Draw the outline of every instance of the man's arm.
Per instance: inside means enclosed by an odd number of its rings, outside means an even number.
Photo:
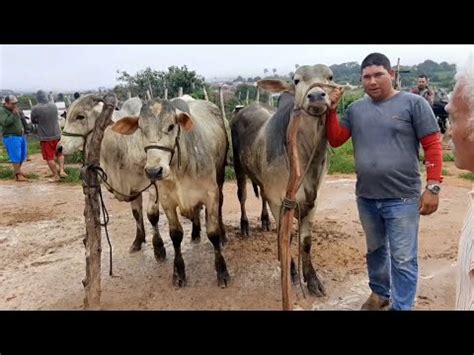
[[[424,151],[425,159],[425,163],[427,178],[427,185],[434,184],[438,184],[442,182],[442,150],[440,133],[436,132],[428,135],[419,139]],[[439,195],[435,194],[428,190],[425,190],[421,196],[420,205],[420,215],[429,215],[437,210],[439,202]]]
[[[340,125],[337,115],[336,110],[329,110],[326,119],[326,132],[327,138],[329,142],[332,147],[338,147],[345,143],[351,136],[350,130]]]
[[[9,115],[5,113],[2,109],[2,111],[0,111],[0,125],[4,127],[11,125],[14,121],[15,117],[13,115]]]
[[[35,107],[33,107],[31,111],[31,122],[35,124],[38,124],[38,117]]]
[[[431,107],[433,107],[434,101],[434,93],[430,88],[427,92],[426,96],[426,100],[427,100]]]

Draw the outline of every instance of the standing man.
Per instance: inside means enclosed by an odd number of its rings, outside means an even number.
[[[384,54],[372,53],[365,58],[361,65],[361,75],[364,89],[367,96],[350,105],[340,124],[335,111],[335,105],[331,105],[327,118],[326,130],[329,143],[334,147],[340,146],[352,136],[357,176],[356,191],[358,210],[362,226],[366,235],[367,251],[366,255],[370,289],[372,293],[363,305],[361,309],[376,310],[390,308],[396,310],[411,310],[415,299],[418,277],[418,232],[420,215],[430,215],[438,209],[442,164],[442,154],[438,124],[427,101],[420,96],[405,92],[396,91],[393,87],[394,73],[389,60]],[[423,146],[426,158],[427,182],[422,191],[419,167],[419,143]]]
[[[18,101],[16,97],[10,94],[9,96],[5,97],[3,106],[0,109],[0,129],[3,135],[3,142],[6,148],[9,158],[14,170],[16,181],[29,181],[21,170],[23,162],[26,160],[26,150],[27,152],[26,142],[23,136],[24,134],[24,129],[20,114],[20,111],[17,105]]]
[[[52,176],[49,182],[59,182],[60,177],[66,177],[67,175],[64,171],[64,154],[57,152],[57,145],[61,137],[61,132],[58,119],[58,111],[56,105],[50,102],[49,101],[45,92],[41,90],[39,90],[36,95],[38,104],[33,107],[31,113],[31,118],[32,122],[38,125],[38,135],[40,142],[42,155],[52,173]],[[57,157],[59,165],[59,171],[55,162],[55,157]]]
[[[458,168],[468,170],[474,173],[474,57],[472,54],[465,66],[457,73],[455,87],[446,109],[449,114],[450,123],[451,123],[449,134],[451,136],[455,158],[455,164]],[[458,273],[456,299],[456,309],[461,310],[474,310],[474,191],[470,191],[467,196],[469,209],[467,214],[459,243],[458,258]]]
[[[434,101],[434,93],[429,87],[429,79],[426,74],[422,74],[418,76],[417,87],[412,88],[411,92],[415,94],[419,95],[425,98],[431,107],[433,107]]]

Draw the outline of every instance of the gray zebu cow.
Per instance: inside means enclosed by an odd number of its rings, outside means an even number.
[[[113,132],[110,125],[105,131],[101,146],[100,164],[108,176],[108,182],[121,193],[127,195],[132,195],[140,191],[150,183],[143,170],[146,159],[141,135],[137,134],[125,136]],[[101,113],[103,104],[99,97],[92,95],[85,95],[74,101],[68,109],[64,131],[59,145],[63,147],[63,153],[67,155],[84,149],[84,145],[89,143],[90,134],[94,128],[96,120]],[[115,193],[115,197],[120,201],[131,202],[132,212],[136,222],[136,237],[130,249],[130,253],[140,250],[142,245],[145,241],[145,230],[143,220],[142,194],[138,195],[136,199],[128,199],[119,194]],[[166,252],[158,230],[159,212],[159,205],[156,201],[154,188],[149,188],[150,195],[147,213],[148,218],[154,229],[153,241],[157,258],[164,259]],[[142,106],[142,101],[138,98],[131,98],[124,102],[119,111],[114,111],[112,120],[116,121],[125,116],[138,115]],[[64,134],[73,134],[76,136],[69,136]]]
[[[307,163],[311,165],[296,196],[301,208],[301,223],[303,275],[311,294],[324,296],[324,289],[315,271],[311,261],[311,231],[316,208],[315,203],[322,180],[327,170],[327,141],[325,133],[325,113],[330,102],[329,95],[333,91],[323,84],[334,85],[331,71],[326,65],[300,66],[295,73],[293,83],[277,80],[261,80],[258,85],[268,91],[275,93],[281,92],[279,110],[256,103],[240,110],[231,121],[234,163],[238,186],[238,196],[241,206],[241,232],[248,235],[248,220],[245,209],[246,191],[246,176],[249,176],[256,190],[255,184],[260,187],[262,200],[262,228],[269,230],[269,217],[266,205],[267,200],[278,227],[282,202],[285,196],[289,175],[289,165],[287,155],[287,131],[291,113],[296,102],[297,106],[304,109],[298,134],[298,147],[302,172],[306,169]],[[293,282],[297,281],[297,273],[294,261],[291,259],[291,271]],[[309,160],[314,149],[316,149],[313,160]]]
[[[228,143],[224,122],[219,109],[211,102],[200,100],[175,100],[170,101],[154,99],[148,102],[142,108],[139,117],[126,117],[115,123],[112,128],[117,133],[139,135],[143,141],[142,151],[146,153],[146,163],[144,171],[150,180],[158,183],[159,199],[169,221],[170,236],[175,250],[173,284],[179,287],[186,286],[185,266],[181,251],[181,243],[183,236],[183,230],[178,218],[176,209],[179,207],[181,215],[194,221],[199,217],[199,212],[202,206],[206,206],[206,230],[215,252],[215,266],[219,286],[226,287],[230,280],[225,261],[221,251],[221,244],[225,238],[225,231],[222,220],[223,186],[225,174],[225,166]]]

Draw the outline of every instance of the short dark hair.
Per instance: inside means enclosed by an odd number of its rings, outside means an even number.
[[[79,92],[75,92],[74,94],[74,98],[76,99],[80,97],[80,93]]]
[[[428,80],[430,78],[425,74],[423,73],[419,75],[418,78],[424,78]]]
[[[374,65],[377,66],[383,66],[387,71],[391,70],[391,66],[390,61],[384,54],[378,53],[371,53],[362,61],[361,68],[361,72],[365,67]]]

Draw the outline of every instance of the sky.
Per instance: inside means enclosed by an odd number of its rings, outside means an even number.
[[[263,76],[264,68],[277,69],[277,73],[288,73],[295,70],[295,64],[323,64],[330,65],[353,61],[360,63],[366,55],[372,52],[381,52],[388,56],[394,66],[399,57],[402,65],[416,65],[427,59],[461,65],[466,61],[470,53],[474,53],[474,45],[0,45],[0,89],[23,90],[36,90],[40,89],[70,92],[104,87],[111,88],[117,84],[117,70],[126,71],[132,75],[148,66],[156,70],[164,70],[173,65],[181,66],[185,65],[210,81],[219,78],[249,77]]]

